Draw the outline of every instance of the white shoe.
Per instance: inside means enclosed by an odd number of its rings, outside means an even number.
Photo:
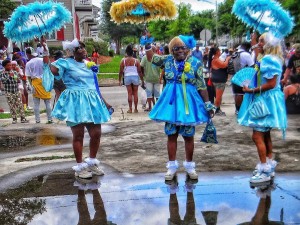
[[[86,160],[85,158],[85,162],[86,162],[88,166],[88,170],[93,174],[99,176],[100,176],[104,175],[104,171],[98,167],[100,163],[100,161],[96,159],[91,158],[87,158]]]
[[[88,167],[86,163],[82,163],[79,165],[73,166],[72,169],[75,170],[75,176],[81,178],[85,179],[92,178],[92,173],[86,168]]]
[[[190,179],[194,180],[198,180],[198,175],[195,170],[195,162],[190,162],[184,161],[183,164],[188,175]]]
[[[262,173],[257,173],[256,175],[251,177],[250,182],[251,183],[262,183],[270,181],[271,179],[270,173],[266,172],[260,172]]]
[[[275,169],[278,163],[276,163],[278,162],[274,160],[270,160],[266,163],[268,163],[269,166],[270,164],[271,170],[270,174],[271,178],[275,177]],[[255,168],[253,172],[253,176],[255,176],[259,171],[260,162]]]
[[[168,193],[173,194],[177,193],[179,190],[178,182],[177,179],[174,179],[170,182],[166,183],[167,185],[167,189]]]
[[[88,168],[89,171],[93,173],[92,174],[99,176],[101,176],[105,174],[103,170],[97,166],[95,165],[89,165]]]
[[[276,162],[278,161],[273,160],[269,160],[268,163],[271,167],[271,171],[270,175],[271,177],[275,177],[275,169],[278,163]]]
[[[89,172],[87,168],[85,168],[80,171],[75,171],[75,176],[79,177],[80,178],[89,179],[87,178],[92,178],[92,173],[90,171]]]
[[[168,170],[166,174],[165,175],[165,180],[169,181],[172,180],[173,180],[173,179],[176,174],[178,168],[178,164],[177,160],[173,161],[169,161],[166,166]]]

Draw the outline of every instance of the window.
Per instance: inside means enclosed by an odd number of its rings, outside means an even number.
[[[50,33],[46,33],[45,36],[47,40],[56,40],[56,32],[54,31]]]

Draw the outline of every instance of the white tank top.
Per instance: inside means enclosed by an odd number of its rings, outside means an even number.
[[[136,65],[136,59],[133,66],[126,66],[125,59],[124,60],[124,76],[138,76],[138,73]]]

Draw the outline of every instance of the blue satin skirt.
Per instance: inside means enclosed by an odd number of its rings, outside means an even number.
[[[182,84],[174,82],[175,83],[167,83],[160,97],[149,114],[150,119],[154,120],[158,122],[168,122],[172,124],[179,125],[188,125],[193,126],[205,123],[209,120],[209,115],[205,108],[205,105],[195,86],[191,84],[187,83],[186,86],[186,91],[188,106],[188,114],[186,114],[183,95]]]
[[[71,124],[88,123],[100,124],[109,121],[111,117],[103,100],[99,96],[96,90],[75,90],[66,89],[60,96],[52,112],[52,116],[60,120],[65,120]]]
[[[284,96],[283,92],[279,89],[274,89],[267,91],[261,93],[261,94],[265,101],[267,107],[271,114],[265,117],[257,119],[253,119],[249,114],[248,107],[252,102],[253,94],[247,93],[244,96],[242,104],[238,114],[238,123],[245,126],[260,128],[268,128],[287,129],[287,116],[286,112]]]

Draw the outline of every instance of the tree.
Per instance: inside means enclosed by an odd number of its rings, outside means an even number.
[[[190,4],[180,3],[177,7],[178,12],[178,16],[176,20],[171,21],[169,25],[168,26],[168,30],[165,32],[169,35],[172,36],[176,36],[182,34],[190,34],[191,30],[190,29],[190,22],[191,10],[191,6]]]
[[[1,0],[0,3],[0,18],[2,19],[6,19],[11,15],[13,11],[17,6],[17,4],[16,3],[11,1],[12,0]]]
[[[111,17],[109,13],[110,9],[111,6],[113,2],[117,2],[119,0],[104,0],[102,3],[101,18],[101,22],[100,26],[102,33],[107,34],[116,42],[117,48],[117,52],[119,55],[120,51],[122,37],[131,36],[139,37],[141,33],[143,28],[142,25],[136,25],[125,23],[118,25],[112,21],[111,22]]]
[[[156,39],[154,40],[159,40],[165,42],[171,37],[169,33],[168,35],[167,32],[164,32],[167,30],[170,23],[170,21],[167,21],[159,20],[157,21],[153,21],[149,22],[148,27],[148,29],[153,37]]]

